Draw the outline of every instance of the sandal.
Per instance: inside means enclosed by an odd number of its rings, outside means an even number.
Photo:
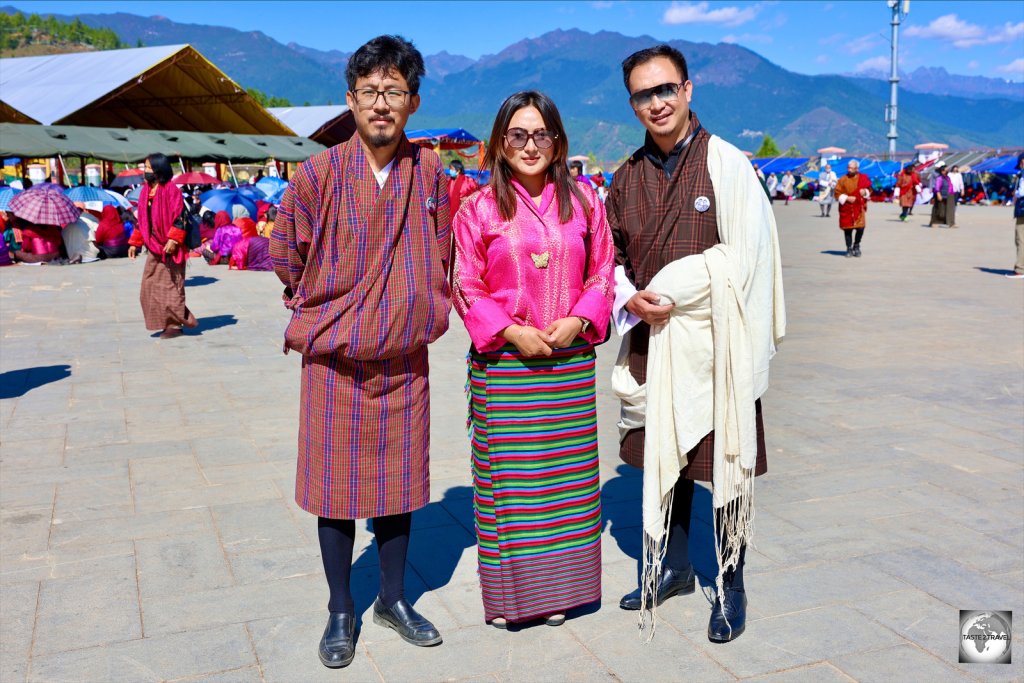
[[[556,613],[550,615],[546,617],[545,622],[546,625],[555,627],[556,626],[560,626],[565,623],[566,617],[565,613]]]
[[[493,619],[488,623],[496,628],[503,630],[507,630],[507,620],[501,617],[497,617]]]

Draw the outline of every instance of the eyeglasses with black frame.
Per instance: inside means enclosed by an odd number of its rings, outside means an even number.
[[[522,128],[509,128],[506,132],[504,137],[509,146],[515,149],[521,149],[525,148],[531,138],[538,149],[547,149],[552,147],[558,136],[555,134],[545,129],[536,130],[532,134]]]
[[[350,91],[359,106],[367,109],[375,106],[379,97],[383,96],[385,103],[392,108],[399,108],[405,104],[408,96],[413,93],[409,91],[396,89],[389,89],[381,91],[370,88],[364,88]]]
[[[652,98],[656,96],[663,102],[670,102],[678,99],[679,91],[685,82],[681,83],[666,83],[638,91],[630,96],[629,100],[632,106],[638,110],[643,110],[647,109],[651,106]]]

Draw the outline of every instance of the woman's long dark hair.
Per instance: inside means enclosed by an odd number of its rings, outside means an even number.
[[[173,172],[170,161],[167,156],[161,153],[149,154],[147,158],[154,174],[155,174],[160,185],[165,184],[171,180],[173,176]]]
[[[558,109],[549,97],[538,91],[522,91],[509,96],[502,104],[496,116],[485,154],[484,166],[491,174],[489,183],[493,189],[501,217],[510,221],[516,213],[516,192],[511,183],[513,173],[505,155],[505,136],[514,113],[523,108],[533,106],[539,111],[547,130],[555,136],[553,158],[547,170],[548,176],[555,186],[555,193],[559,208],[559,221],[566,224],[571,218],[573,213],[571,196],[575,196],[580,203],[589,222],[592,209],[577,183],[569,174],[566,164],[569,144]]]

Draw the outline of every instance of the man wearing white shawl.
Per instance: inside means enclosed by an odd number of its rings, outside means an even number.
[[[753,480],[767,470],[760,400],[768,385],[768,364],[786,330],[777,229],[770,205],[748,160],[739,150],[706,131],[689,108],[693,90],[684,56],[666,44],[635,53],[623,62],[623,76],[634,112],[647,131],[646,143],[615,174],[607,205],[619,261],[614,318],[623,342],[611,382],[623,406],[620,421],[620,455],[627,463],[643,467],[643,569],[640,589],[622,598],[621,608],[640,610],[640,627],[654,626],[653,610],[671,596],[695,592],[695,578],[687,547],[694,479],[711,482],[717,564],[716,596],[707,632],[711,641],[730,642],[744,631],[747,601],[743,579],[744,552],[753,532]]]

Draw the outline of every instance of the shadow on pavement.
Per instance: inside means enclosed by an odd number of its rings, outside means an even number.
[[[826,255],[841,256],[845,257],[847,252],[844,250],[824,250],[819,253]]]
[[[1015,274],[1015,271],[1011,269],[1005,269],[982,267],[977,267],[975,269],[985,273],[1003,276],[1006,276]]]
[[[187,328],[183,330],[185,335],[192,336],[197,336],[209,331],[237,324],[238,320],[233,314],[221,314],[223,315],[210,316],[197,319],[197,326],[193,328]]]
[[[0,399],[7,399],[21,397],[29,391],[47,384],[65,379],[71,375],[71,365],[63,364],[61,365],[43,366],[27,368],[0,373]]]
[[[201,275],[195,275],[186,279],[185,284],[186,287],[195,286],[202,286],[212,284],[218,282],[219,278]]]
[[[405,573],[405,597],[412,606],[427,592],[442,588],[450,582],[466,548],[475,547],[475,533],[466,530],[473,528],[472,507],[472,488],[468,486],[457,486],[447,489],[442,500],[433,502],[414,512],[409,551]],[[380,585],[378,548],[375,540],[361,552],[353,565],[351,579],[351,591],[356,604],[356,628],[361,628],[364,601],[371,604],[378,594]],[[366,520],[366,529],[372,531],[372,520]]]

